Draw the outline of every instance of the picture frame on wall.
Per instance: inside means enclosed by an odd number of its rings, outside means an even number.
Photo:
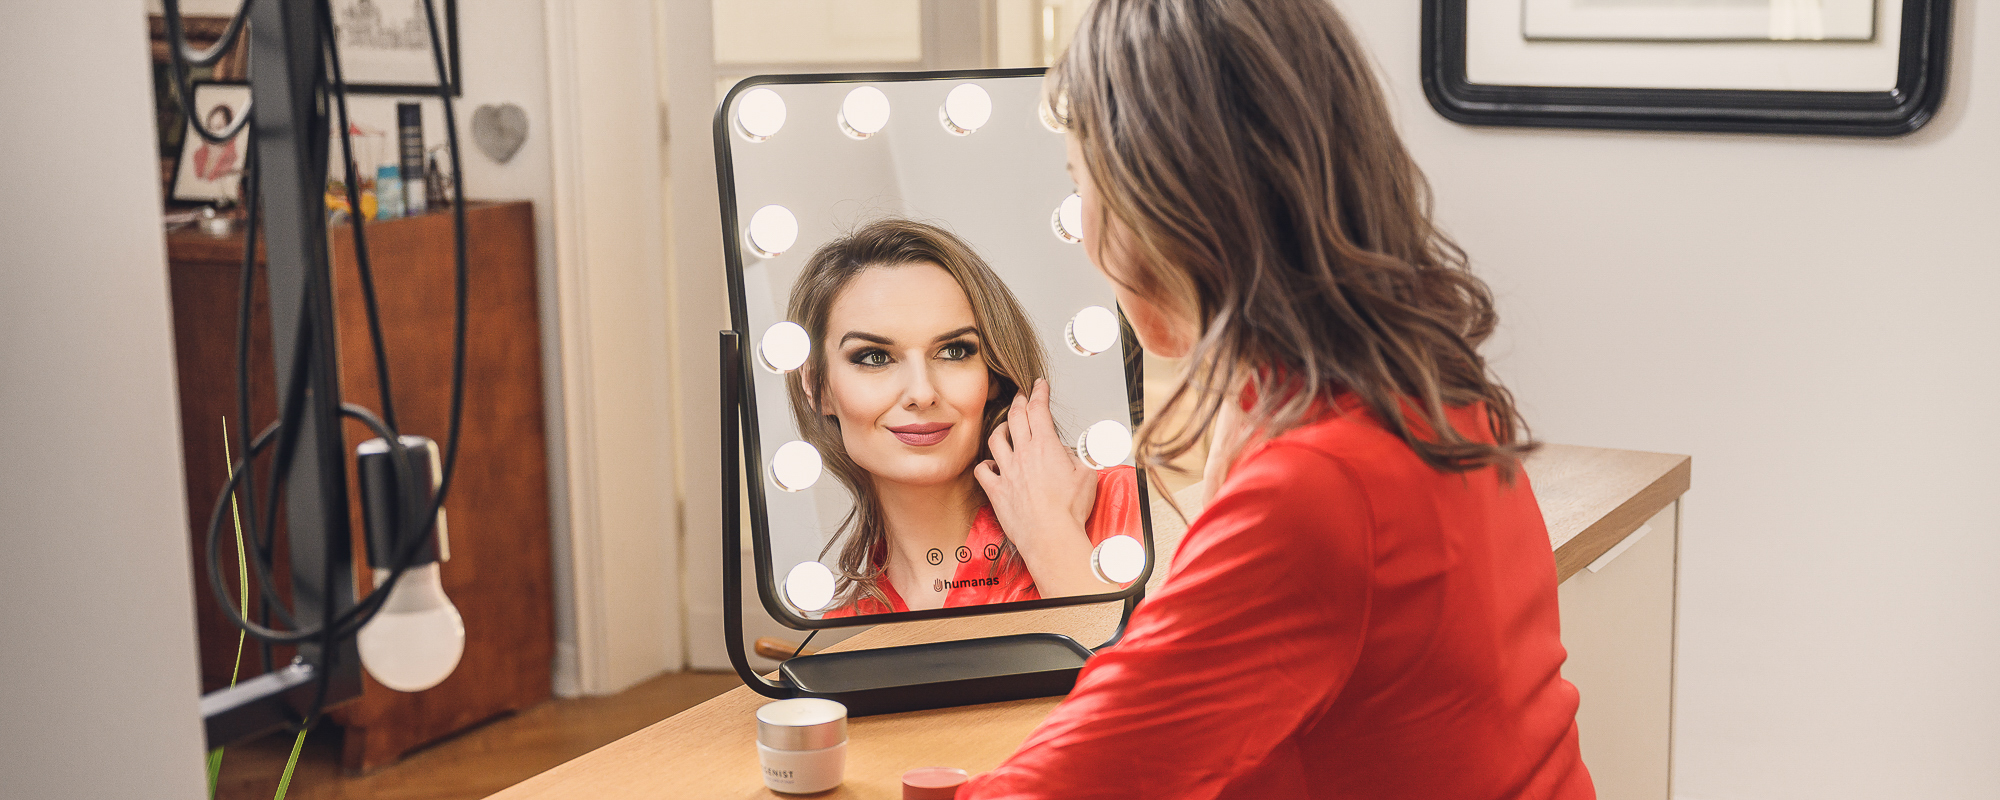
[[[1953,2],[1944,0],[1640,0],[1423,0],[1422,80],[1427,99],[1441,116],[1468,125],[1896,137],[1919,129],[1935,115],[1945,93]]]
[[[438,76],[423,0],[330,0],[343,78],[349,93],[436,95],[446,91],[455,97],[461,93],[457,0],[433,0],[443,30],[446,76]]]
[[[196,134],[189,122],[181,139],[181,150],[171,175],[168,196],[172,201],[204,203],[233,202],[239,199],[240,183],[250,129],[247,125],[226,143],[212,144]],[[196,117],[211,131],[221,130],[234,122],[248,107],[252,96],[247,83],[210,81],[192,83],[192,102]]]
[[[1521,23],[1524,38],[1531,40],[1674,41],[1873,41],[1879,5],[1895,0],[1698,0],[1523,0]]]

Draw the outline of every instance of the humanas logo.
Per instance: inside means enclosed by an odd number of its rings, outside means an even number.
[[[940,579],[934,579],[933,585],[934,591],[939,592],[956,588],[978,586],[994,586],[999,583],[997,577],[991,577],[952,581]]]

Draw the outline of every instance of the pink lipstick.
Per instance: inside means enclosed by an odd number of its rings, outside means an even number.
[[[922,447],[938,444],[944,440],[953,426],[946,423],[927,423],[887,427],[905,445]]]

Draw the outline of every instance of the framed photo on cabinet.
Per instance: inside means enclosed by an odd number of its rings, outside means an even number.
[[[1474,125],[1876,136],[1901,135],[1922,127],[1934,114],[1944,95],[1952,0],[1423,0],[1423,86],[1434,109],[1451,120]]]

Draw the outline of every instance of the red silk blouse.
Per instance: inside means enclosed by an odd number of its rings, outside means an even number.
[[[1256,446],[1243,453],[1212,502],[1189,527],[1160,589],[1137,607],[1122,643],[1091,658],[1072,693],[998,769],[973,777],[959,798],[1164,798],[1585,799],[1595,794],[1578,749],[1577,692],[1559,673],[1567,654],[1558,638],[1556,573],[1545,525],[1524,473],[1505,485],[1491,468],[1463,474],[1435,471],[1351,398],[1343,398],[1342,411]],[[1451,410],[1455,428],[1488,441],[1483,407]]]
[[[947,588],[938,580],[935,589],[948,592],[943,607],[958,607],[1041,599],[1036,585],[1018,555],[1002,559],[1004,534],[990,505],[983,505],[978,511],[961,552],[944,554],[944,558],[960,561]],[[1098,471],[1097,497],[1085,525],[1085,533],[1093,545],[1118,534],[1138,537],[1141,531],[1134,467],[1118,466]],[[827,611],[823,616],[827,618],[909,611],[909,607],[888,580],[878,581],[878,586],[890,601],[887,605],[872,597],[861,597],[853,603]],[[885,556],[885,550],[879,547],[875,558],[878,568]]]

